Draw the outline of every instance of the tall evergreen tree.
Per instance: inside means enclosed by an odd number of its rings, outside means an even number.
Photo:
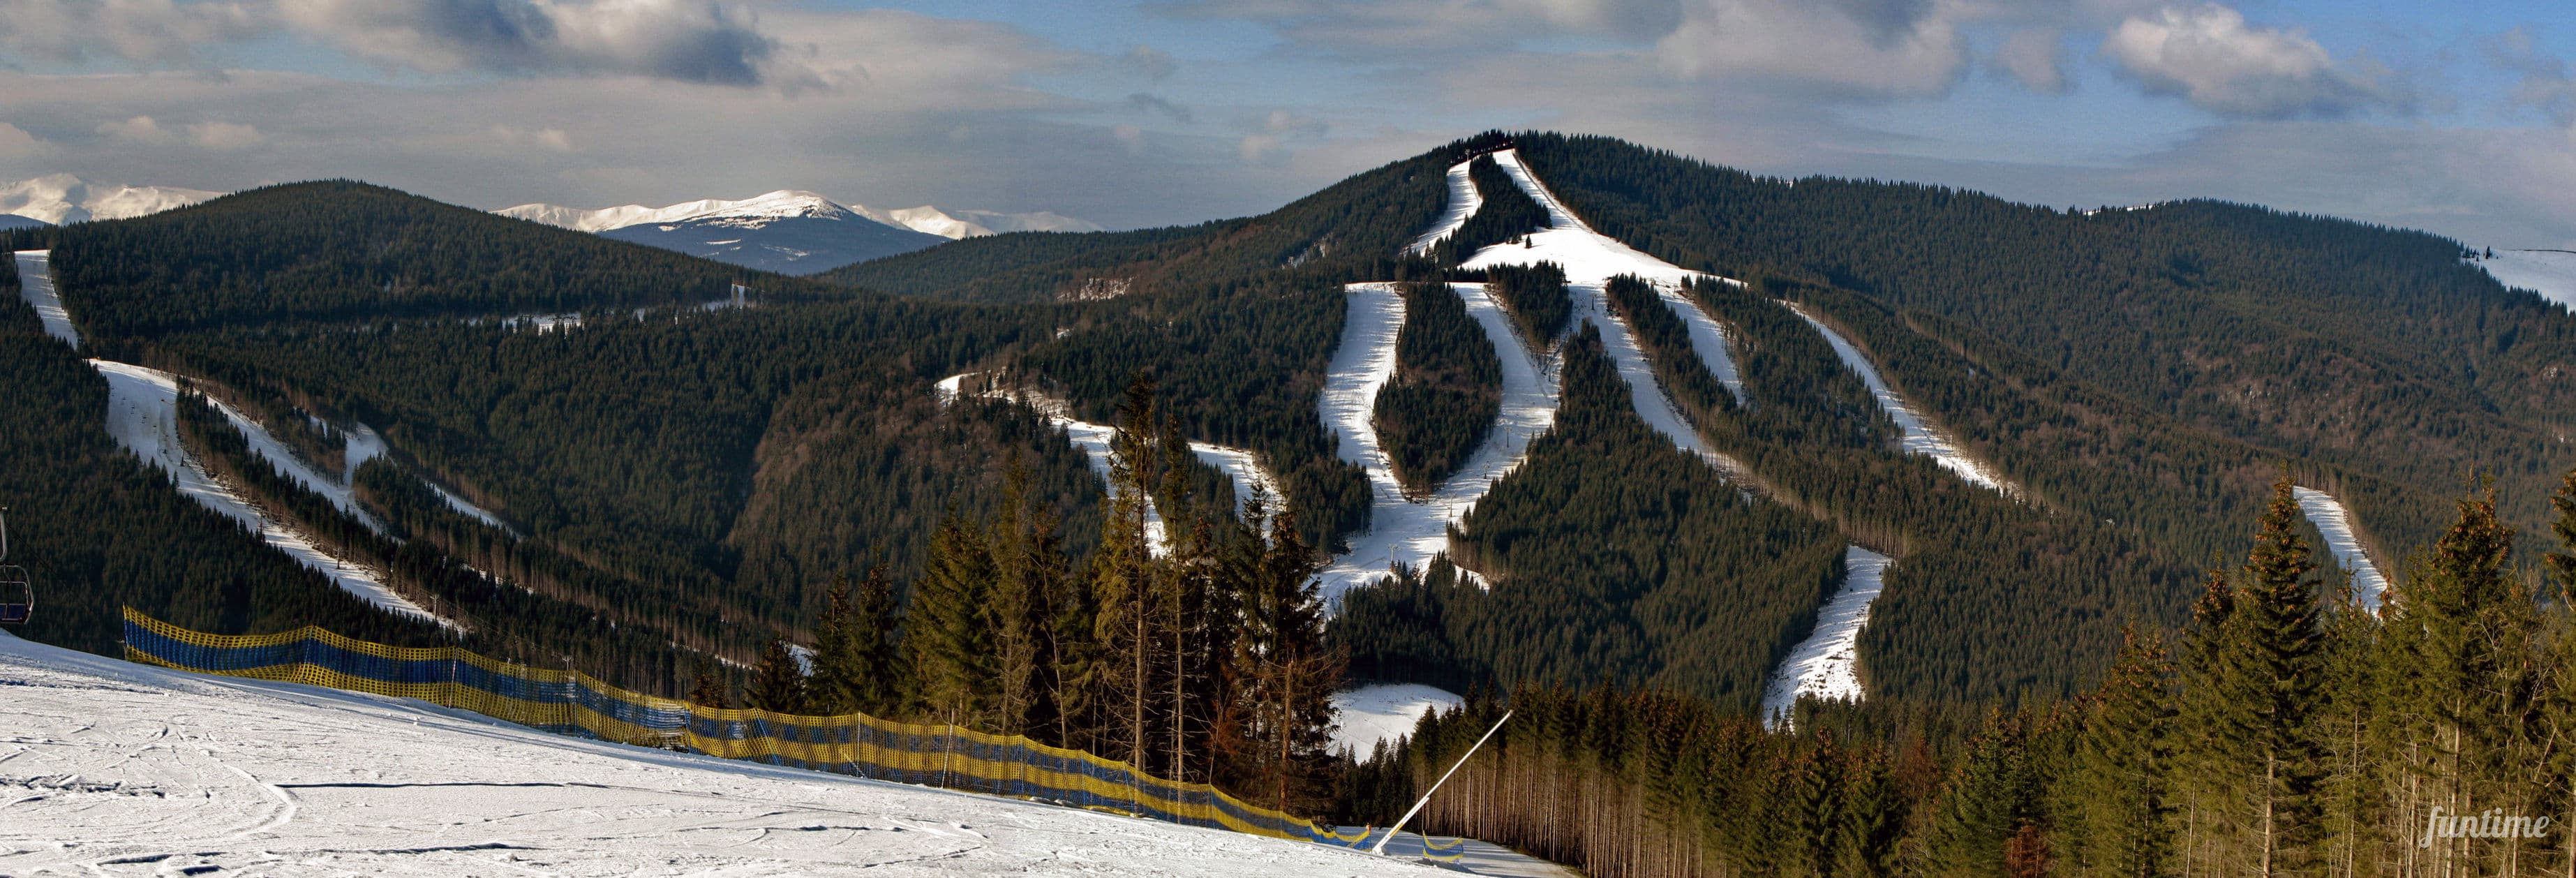
[[[2169,766],[2167,738],[2172,720],[2172,666],[2158,637],[2131,627],[2116,662],[2087,705],[2074,757],[2058,790],[2061,838],[2056,847],[2072,870],[2082,875],[2142,878],[2163,874],[2168,865],[2170,842],[2163,782]]]
[[[915,581],[904,634],[925,715],[939,721],[959,725],[980,724],[992,702],[997,681],[992,644],[993,629],[989,612],[997,568],[984,530],[962,520],[952,511],[936,529],[922,576]]]
[[[2233,584],[2231,606],[2207,664],[2205,714],[2192,719],[2212,723],[2204,732],[2214,746],[2188,778],[2212,809],[2206,829],[2220,861],[2242,864],[2250,874],[2270,876],[2300,869],[2314,834],[2317,801],[2313,789],[2323,759],[2310,722],[2322,702],[2323,650],[2317,584],[2310,574],[2318,567],[2298,529],[2305,521],[2285,474],[2260,518],[2254,545]]]
[[[868,665],[869,654],[860,640],[861,622],[847,575],[836,572],[825,594],[825,605],[815,627],[813,673],[808,681],[809,706],[819,715],[833,715],[860,712],[869,686],[868,677],[875,669]]]
[[[747,695],[752,707],[775,713],[802,714],[807,712],[806,674],[784,638],[772,638],[765,647],[754,669],[754,678]]]

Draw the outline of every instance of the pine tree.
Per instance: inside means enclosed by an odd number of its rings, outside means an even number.
[[[1097,603],[1091,635],[1096,652],[1091,678],[1105,725],[1101,742],[1108,754],[1142,768],[1155,745],[1150,715],[1155,709],[1158,640],[1155,629],[1156,568],[1146,526],[1150,495],[1146,489],[1158,467],[1154,427],[1154,386],[1150,375],[1139,374],[1129,386],[1112,443],[1109,520],[1105,522],[1101,546],[1093,556],[1091,592]]]
[[[2298,868],[2303,845],[2312,839],[2316,803],[2313,786],[2323,758],[2309,723],[2320,704],[2323,661],[2320,616],[2311,550],[2297,530],[2304,520],[2287,474],[2274,484],[2273,497],[2260,518],[2254,546],[2236,579],[2233,609],[2222,632],[2213,692],[2223,701],[2215,731],[2229,742],[2223,773],[2205,778],[2224,792],[2216,829],[2240,838],[2245,848],[2234,853],[2254,875],[2271,876]]]
[[[992,647],[994,729],[1003,734],[1025,734],[1031,731],[1039,713],[1041,669],[1046,662],[1047,600],[1057,586],[1044,579],[1060,563],[1042,555],[1056,552],[1052,521],[1028,509],[1028,469],[1015,454],[1006,468],[1004,499],[991,525],[990,547],[994,571],[989,607]]]
[[[803,669],[784,638],[772,638],[764,649],[754,669],[754,679],[747,695],[752,707],[774,713],[787,714],[806,714],[806,679]]]
[[[978,724],[993,701],[996,678],[989,613],[996,568],[984,531],[961,520],[953,510],[934,531],[922,576],[915,583],[904,635],[925,713],[939,722],[957,725]]]
[[[2173,715],[2171,684],[2173,669],[2159,640],[2152,634],[2141,634],[2133,627],[2126,631],[2123,649],[2086,708],[2074,758],[2059,790],[2063,859],[2082,875],[2148,877],[2162,874],[2170,856],[2163,774],[2169,769],[2167,736]]]
[[[720,710],[731,708],[731,700],[727,686],[722,677],[710,669],[701,669],[697,673],[686,700],[701,707]]]
[[[875,670],[869,666],[869,654],[859,632],[869,626],[860,619],[851,586],[846,575],[836,573],[826,593],[825,607],[815,627],[816,637],[812,674],[808,682],[809,706],[819,715],[837,715],[860,712],[862,704],[869,702],[869,675]]]
[[[1329,795],[1330,741],[1334,725],[1330,696],[1342,682],[1344,661],[1327,647],[1324,632],[1324,607],[1314,575],[1320,565],[1298,533],[1293,512],[1283,511],[1270,518],[1268,545],[1244,595],[1243,630],[1236,642],[1232,660],[1240,721],[1232,724],[1223,750],[1231,757],[1227,775],[1236,779],[1236,787],[1254,800],[1283,811],[1312,808]]]

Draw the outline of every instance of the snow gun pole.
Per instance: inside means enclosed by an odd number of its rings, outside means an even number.
[[[1371,854],[1383,855],[1386,846],[1409,820],[1425,807],[1430,797],[1494,734],[1508,721],[1514,711],[1509,710],[1462,756],[1453,765],[1387,832],[1370,850]],[[1425,852],[1428,851],[1426,838]]]

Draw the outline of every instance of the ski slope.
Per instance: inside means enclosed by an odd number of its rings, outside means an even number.
[[[1349,538],[1349,551],[1336,556],[1322,573],[1321,593],[1333,604],[1342,592],[1378,580],[1397,562],[1418,569],[1449,548],[1449,527],[1461,522],[1493,485],[1523,462],[1530,442],[1553,423],[1560,399],[1556,375],[1521,343],[1508,315],[1482,284],[1450,284],[1493,348],[1502,367],[1502,399],[1495,422],[1468,460],[1421,499],[1406,498],[1372,422],[1376,398],[1394,372],[1397,338],[1404,320],[1402,298],[1387,284],[1357,284],[1346,287],[1348,309],[1342,338],[1330,363],[1318,404],[1319,418],[1340,437],[1338,456],[1367,470],[1372,494],[1370,528]]]
[[[1412,255],[1422,255],[1454,233],[1482,207],[1483,199],[1468,173],[1473,159],[1452,165],[1446,172],[1447,198],[1443,213],[1435,222],[1432,228],[1405,248],[1405,252]]]
[[[2495,257],[2473,260],[2498,281],[2508,287],[2533,290],[2544,298],[2570,309],[2576,309],[2576,251],[2547,249],[2495,250]]]
[[[1348,749],[1364,760],[1381,741],[1392,747],[1399,739],[1411,736],[1424,713],[1437,709],[1454,709],[1465,702],[1462,697],[1437,687],[1415,683],[1375,683],[1342,690],[1331,697],[1337,725],[1333,738],[1333,748]]]
[[[1893,562],[1889,556],[1851,545],[1845,553],[1845,579],[1827,604],[1819,610],[1813,633],[1791,650],[1766,685],[1762,700],[1762,714],[1766,722],[1783,723],[1797,700],[1805,695],[1830,700],[1858,701],[1865,693],[1857,672],[1856,640],[1868,621],[1870,605],[1882,590],[1884,572]]]
[[[2332,495],[2316,489],[2294,486],[2293,494],[2306,518],[2319,530],[2338,566],[2351,574],[2351,583],[2355,597],[2363,606],[2375,610],[2381,605],[2388,582],[2363,549],[2348,509]]]
[[[336,586],[385,611],[427,620],[432,614],[391,590],[377,572],[336,557],[282,523],[267,518],[243,496],[213,478],[183,447],[178,436],[176,381],[167,372],[126,364],[92,359],[88,361],[110,384],[105,426],[120,445],[170,475],[177,490],[202,505],[232,519],[302,565],[330,577]]]
[[[1862,380],[1880,406],[1900,428],[1900,445],[1905,452],[1929,456],[1941,467],[1950,470],[1968,482],[2009,495],[2015,493],[1988,470],[1971,459],[1952,442],[1937,431],[1899,394],[1891,388],[1868,358],[1850,341],[1822,321],[1803,304],[1783,301],[1783,304],[1816,329],[1829,344],[1843,364]]]
[[[18,251],[13,254],[20,282],[22,298],[36,311],[43,329],[48,335],[63,341],[76,349],[80,347],[81,340],[67,313],[50,277],[50,251]]]
[[[556,736],[418,702],[288,684],[188,675],[35,644],[0,633],[0,685],[7,689],[7,735],[0,738],[0,874],[179,875],[185,874],[691,876],[863,875],[1431,876],[1432,867],[1317,844],[1278,840],[1040,804]],[[1546,867],[1484,845],[1531,875]]]

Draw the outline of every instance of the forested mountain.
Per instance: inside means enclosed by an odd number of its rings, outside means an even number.
[[[1371,170],[1263,216],[1124,233],[1019,233],[973,238],[797,280],[338,182],[272,187],[142,219],[0,233],[9,248],[49,247],[56,285],[89,346],[76,356],[11,306],[13,374],[35,406],[0,469],[28,529],[19,549],[69,584],[32,634],[96,648],[118,602],[214,631],[268,630],[308,621],[406,643],[438,635],[370,612],[169,492],[96,430],[105,395],[80,355],[162,367],[261,419],[317,460],[362,424],[388,445],[351,488],[389,528],[378,534],[262,471],[209,419],[188,440],[263,503],[496,637],[568,642],[559,652],[646,689],[682,689],[705,655],[748,662],[776,640],[821,641],[835,577],[883,589],[875,646],[926,664],[890,708],[1028,725],[1090,711],[1053,739],[1132,749],[1152,732],[1192,743],[1146,761],[1198,773],[1183,750],[1218,740],[1225,666],[1216,621],[1253,588],[1289,617],[1309,611],[1301,589],[1326,562],[1384,567],[1350,547],[1487,447],[1509,369],[1544,387],[1528,447],[1449,519],[1446,556],[1343,594],[1328,632],[1341,653],[1256,673],[1368,678],[1522,694],[1570,724],[1697,723],[1736,766],[1838,764],[1831,787],[1919,805],[1980,747],[2073,746],[2055,702],[2096,688],[2130,630],[2185,631],[2215,558],[2243,558],[2253,522],[2316,543],[2307,519],[2275,520],[2281,478],[2340,497],[2403,602],[2426,567],[2397,568],[2398,551],[2439,540],[2472,478],[2525,487],[2565,472],[2576,318],[2462,265],[2457,244],[2428,235],[2205,201],[2086,213],[1902,183],[1766,179],[1603,138],[1484,134]],[[975,655],[1009,626],[977,608],[1024,561],[1075,611],[1051,622],[1079,671],[1109,655],[1170,664],[1129,676],[1124,698],[1174,682],[1174,702],[1118,721],[1112,701],[1052,707]],[[1782,660],[1816,628],[1854,546],[1895,558],[1852,641],[1864,707],[1805,706],[1794,740],[1746,721]],[[1320,415],[1328,383],[1353,378],[1340,357],[1355,284],[1400,284],[1404,311],[1368,399],[1387,464],[1363,466]],[[1608,238],[1674,264],[1650,280],[1575,262],[1460,269],[1475,252],[1538,252],[1555,202]],[[1246,453],[1280,492],[1251,525],[1229,520],[1224,483],[1186,450],[1194,442]],[[1464,167],[1484,206],[1426,254],[1404,255],[1442,213],[1453,165]],[[2508,489],[2497,512],[2526,548],[2554,519],[2543,495]],[[1932,427],[1998,478],[1976,483],[1904,444]],[[998,377],[1047,410],[933,384],[969,372]],[[1088,457],[1059,427],[1121,427],[1108,456]],[[1891,823],[1860,821],[1851,856],[1887,856]],[[1556,685],[1648,687],[1652,695],[1539,694]],[[1046,697],[1112,698],[1097,679]],[[707,309],[742,283],[750,306]],[[1710,366],[1711,325],[1732,376]],[[1146,497],[1166,528],[1149,547]]]

